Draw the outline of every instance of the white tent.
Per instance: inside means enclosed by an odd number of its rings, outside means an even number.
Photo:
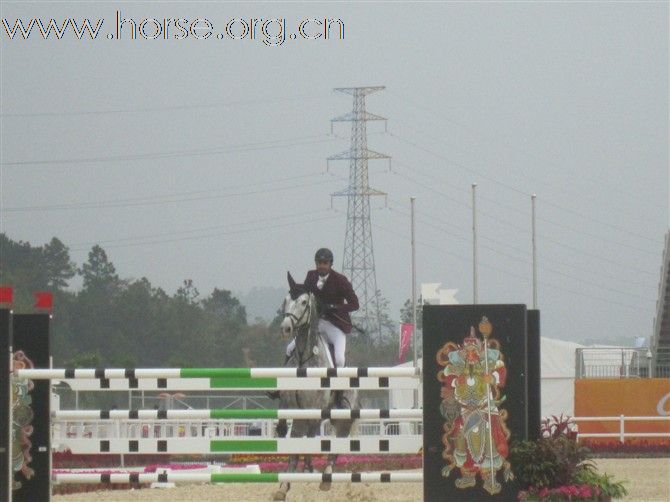
[[[583,345],[572,342],[541,337],[541,411],[543,417],[562,414],[574,415],[575,350]],[[413,404],[413,390],[402,389],[389,391],[389,408],[411,408]],[[419,389],[419,406],[422,406],[422,390]],[[412,361],[399,366],[412,366]],[[418,365],[422,367],[422,359],[418,359]]]
[[[543,417],[564,414],[574,416],[574,390],[576,349],[584,346],[574,342],[541,337],[541,412]]]

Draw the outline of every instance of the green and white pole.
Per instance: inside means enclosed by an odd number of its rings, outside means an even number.
[[[221,419],[281,419],[320,420],[331,419],[342,420],[367,419],[371,420],[386,419],[422,419],[422,409],[285,409],[223,409],[199,410],[195,409],[179,410],[118,410],[58,410],[51,413],[52,418],[64,421],[109,420],[198,420]]]
[[[424,479],[422,472],[397,472],[343,473],[322,474],[318,473],[187,473],[180,472],[158,473],[114,473],[108,474],[86,473],[54,473],[53,478],[55,483],[75,483],[80,484],[93,483],[118,484],[170,482],[179,483],[270,483],[293,482],[347,482],[352,483],[365,482],[420,482]]]

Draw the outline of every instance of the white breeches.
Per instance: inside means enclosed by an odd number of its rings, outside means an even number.
[[[344,332],[330,322],[324,319],[319,319],[318,329],[321,334],[325,334],[327,342],[334,346],[335,358],[335,365],[338,367],[344,367],[345,363],[346,339]],[[295,338],[287,345],[286,354],[289,357],[295,348],[296,343]]]

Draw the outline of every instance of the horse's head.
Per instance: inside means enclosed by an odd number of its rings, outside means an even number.
[[[297,330],[302,327],[308,325],[311,319],[310,310],[312,306],[311,303],[312,298],[308,290],[302,285],[295,283],[290,273],[288,273],[289,291],[284,300],[282,310],[284,317],[280,325],[281,333],[283,338],[287,339],[294,335]]]

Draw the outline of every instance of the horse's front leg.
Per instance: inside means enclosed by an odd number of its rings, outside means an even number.
[[[323,474],[332,474],[334,470],[334,467],[336,463],[338,455],[336,454],[328,454],[326,465],[323,471]],[[322,481],[319,487],[321,491],[329,491],[332,486],[332,481]]]
[[[354,420],[330,420],[336,432],[336,437],[341,438],[350,437],[356,429],[355,426],[358,423]],[[325,474],[332,474],[334,471],[338,456],[337,454],[330,454],[327,458],[327,462],[323,472]],[[319,488],[323,491],[328,491],[331,487],[331,482],[322,481]],[[358,404],[357,394],[350,396],[350,403],[354,404]]]
[[[276,501],[285,501],[287,494],[290,489],[290,482],[282,482],[278,490],[274,493],[273,500]],[[288,473],[296,472],[299,459],[299,455],[289,455]]]

